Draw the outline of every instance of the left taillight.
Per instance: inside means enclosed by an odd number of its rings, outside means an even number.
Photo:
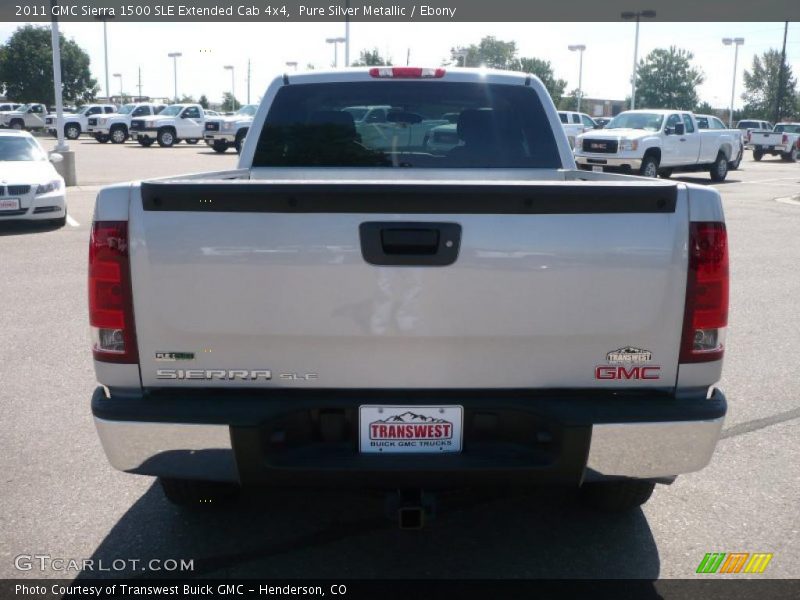
[[[88,281],[89,314],[92,337],[92,346],[94,357],[97,361],[134,364],[138,362],[138,355],[135,335],[129,255],[128,232],[128,223],[124,221],[98,221],[93,224],[90,243]]]

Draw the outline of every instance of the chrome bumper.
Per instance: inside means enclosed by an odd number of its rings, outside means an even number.
[[[214,132],[212,133],[204,133],[204,139],[212,141],[225,141],[229,143],[234,143],[236,138],[236,134],[230,134]]]
[[[589,166],[597,166],[615,168],[621,168],[628,167],[632,170],[637,170],[641,168],[642,158],[610,157],[606,155],[594,155],[590,156],[580,155],[576,155],[575,160],[578,165]]]
[[[659,479],[700,470],[709,463],[721,433],[724,417],[711,420],[697,421],[641,423],[601,424],[593,426],[590,450],[585,472],[585,480],[590,481],[611,478]]]
[[[94,421],[105,453],[112,466],[122,471],[138,474],[217,481],[238,481],[238,474],[228,425],[158,423],[153,422],[112,421],[95,417]]]

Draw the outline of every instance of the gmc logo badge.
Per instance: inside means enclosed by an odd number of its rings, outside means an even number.
[[[595,379],[600,380],[653,380],[660,379],[660,366],[630,366],[602,365],[595,368]]]
[[[605,149],[605,144],[595,143],[593,143],[589,146],[593,149]]]

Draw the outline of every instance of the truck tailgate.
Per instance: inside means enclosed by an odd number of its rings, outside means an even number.
[[[131,272],[142,382],[145,387],[255,387],[276,386],[335,388],[670,388],[675,387],[686,285],[688,202],[685,187],[667,182],[440,183],[222,182],[143,182],[140,197],[134,192],[130,209]],[[370,243],[389,257],[388,264],[370,257]]]

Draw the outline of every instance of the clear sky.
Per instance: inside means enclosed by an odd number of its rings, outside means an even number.
[[[173,68],[167,52],[183,52],[178,61],[178,94],[205,95],[217,102],[231,87],[231,73],[222,66],[234,65],[236,98],[246,101],[246,65],[249,57],[252,65],[251,101],[256,102],[273,76],[286,71],[285,61],[297,61],[303,68],[308,62],[319,68],[333,64],[333,47],[325,43],[325,38],[344,35],[344,23],[126,23],[108,22],[109,55],[109,74],[121,73],[125,93],[136,94],[137,72],[141,66],[143,95],[171,97],[173,93]],[[436,66],[449,57],[450,47],[476,43],[485,35],[518,42],[519,55],[550,60],[557,76],[568,81],[568,90],[578,87],[578,55],[567,49],[568,44],[585,44],[583,79],[584,96],[608,99],[623,99],[629,94],[634,42],[634,24],[627,22],[587,23],[362,23],[351,23],[351,61],[357,58],[359,50],[373,47],[402,65],[410,48],[411,65]],[[734,50],[720,42],[722,37],[745,37],[745,46],[740,46],[736,105],[741,107],[742,71],[752,64],[753,54],[782,46],[783,23],[673,23],[641,22],[639,57],[656,48],[674,44],[695,53],[694,63],[703,70],[706,80],[699,90],[700,98],[720,108],[729,106]],[[62,31],[90,53],[92,70],[104,94],[103,26],[99,23],[61,23]],[[800,24],[790,23],[786,55],[795,75],[800,75]],[[5,41],[20,24],[0,22],[0,40]],[[112,95],[120,92],[119,79],[109,76]],[[343,65],[343,49],[340,45],[339,64]]]

